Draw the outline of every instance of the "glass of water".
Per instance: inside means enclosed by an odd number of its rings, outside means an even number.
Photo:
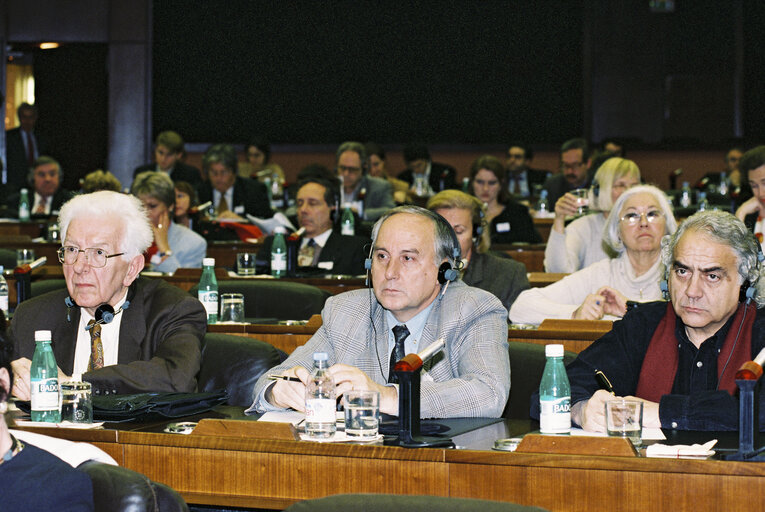
[[[380,419],[379,408],[380,394],[376,391],[364,390],[362,391],[356,390],[345,392],[343,401],[345,424],[345,432],[348,440],[368,441],[377,439]]]
[[[220,295],[220,311],[219,322],[241,323],[245,322],[244,298],[243,294],[237,293],[225,293]]]
[[[609,436],[629,438],[636,447],[642,445],[642,430],[643,402],[638,400],[618,399],[606,401],[605,406],[606,422],[607,432]]]

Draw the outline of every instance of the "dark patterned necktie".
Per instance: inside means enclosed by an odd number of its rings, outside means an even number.
[[[91,340],[91,355],[87,371],[97,370],[104,367],[104,363],[103,346],[101,338],[101,324],[96,324],[94,320],[90,320],[87,325],[92,327],[89,329]]]
[[[393,369],[396,363],[406,355],[405,350],[405,341],[410,333],[406,325],[395,325],[392,329],[394,335],[395,345],[391,353],[390,358],[389,377],[388,382],[397,382]]]

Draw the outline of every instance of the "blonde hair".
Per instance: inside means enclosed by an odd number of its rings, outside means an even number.
[[[488,251],[490,247],[490,239],[489,230],[485,218],[484,204],[477,198],[457,190],[445,190],[428,199],[427,208],[433,212],[440,209],[463,209],[471,212],[473,247],[479,253],[484,253]],[[476,234],[477,227],[482,227],[480,236]]]
[[[596,198],[591,188],[590,197],[590,204],[592,209],[601,211],[608,212],[613,208],[612,193],[613,183],[623,177],[630,177],[634,179],[639,183],[641,178],[640,169],[634,161],[618,157],[612,157],[605,161],[597,170],[593,179],[593,189],[596,182],[597,184],[599,191]]]

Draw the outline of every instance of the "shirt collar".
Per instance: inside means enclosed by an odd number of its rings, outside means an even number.
[[[423,332],[429,315],[436,301],[435,299],[428,306],[408,321],[404,323],[407,327],[410,333],[409,337],[410,339],[419,341],[422,337]],[[389,328],[389,335],[392,335],[392,327],[396,325],[402,325],[402,323],[397,320],[391,311],[385,309],[386,317],[386,321]]]
[[[332,232],[331,228],[324,232],[319,235],[312,237],[316,245],[323,248],[326,244],[328,239]],[[305,246],[311,238],[304,236],[301,246]]]

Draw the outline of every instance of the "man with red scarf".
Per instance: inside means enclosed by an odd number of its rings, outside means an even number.
[[[587,430],[605,431],[604,403],[614,396],[598,387],[594,373],[597,368],[608,377],[617,396],[642,399],[644,403],[644,426],[688,430],[736,430],[738,426],[738,400],[734,377],[741,364],[753,358],[765,345],[765,290],[765,279],[760,279],[761,265],[758,261],[758,244],[742,222],[729,213],[717,211],[702,211],[688,218],[671,237],[666,237],[662,244],[662,259],[670,302],[643,303],[627,313],[622,320],[615,323],[612,330],[583,351],[567,369],[571,385],[572,421]],[[760,425],[765,426],[765,393],[760,392]]]

